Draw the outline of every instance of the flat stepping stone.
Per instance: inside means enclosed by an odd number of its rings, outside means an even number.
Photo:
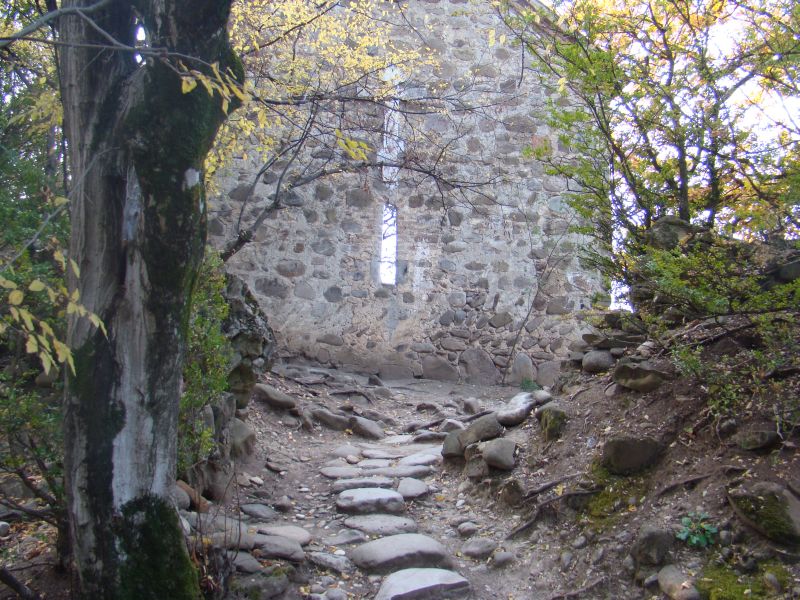
[[[405,505],[402,495],[395,491],[379,488],[357,488],[341,492],[337,498],[336,503],[338,509],[343,512],[354,514],[381,513],[400,513],[404,511]]]
[[[356,568],[351,561],[345,556],[338,556],[333,554],[321,552],[310,552],[307,558],[314,564],[322,568],[340,573],[346,573],[354,570]]]
[[[360,488],[392,488],[394,484],[394,480],[387,477],[362,477],[351,479],[338,479],[332,483],[331,488],[334,493],[339,493],[346,490]]]
[[[367,534],[373,535],[388,536],[404,533],[416,533],[418,529],[417,523],[410,518],[393,515],[383,514],[372,514],[368,515],[356,516],[345,519],[344,525],[349,528],[361,531]]]
[[[405,456],[405,454],[401,452],[393,451],[388,451],[380,449],[370,448],[372,449],[365,449],[359,453],[366,458],[371,459],[396,459]]]
[[[416,567],[432,567],[450,566],[452,560],[444,546],[432,538],[420,534],[408,533],[385,537],[366,543],[350,551],[350,559],[361,569],[370,573],[387,573],[401,569]]]
[[[278,513],[273,509],[263,504],[253,503],[248,504],[244,504],[240,506],[240,511],[245,514],[252,517],[263,520],[268,521],[276,519],[278,517]]]
[[[323,540],[324,544],[330,546],[334,546],[355,544],[359,544],[367,541],[366,533],[355,529],[343,529],[333,536]]]
[[[401,445],[408,444],[413,442],[414,435],[405,434],[407,435],[398,435],[387,437],[381,440],[383,444],[392,445]]]
[[[378,468],[387,467],[391,465],[392,461],[391,459],[372,459],[368,458],[358,462],[356,467],[363,468]]]
[[[239,551],[234,551],[228,550],[227,555],[231,560],[233,565],[238,572],[249,574],[256,573],[261,571],[265,568],[257,559],[247,552]]]
[[[312,537],[310,533],[304,528],[292,525],[267,525],[265,526],[259,526],[257,530],[259,534],[278,536],[293,540],[302,546],[306,545],[311,542]]]
[[[341,479],[358,477],[362,474],[362,470],[359,468],[351,466],[331,466],[320,469],[320,473],[325,477],[331,479]]]
[[[362,450],[355,446],[348,444],[343,445],[339,446],[332,451],[330,455],[341,458],[345,458],[349,456],[361,456]]]
[[[364,470],[362,475],[369,476],[382,476],[396,478],[410,477],[415,478],[425,477],[431,475],[434,471],[433,467],[422,465],[401,465],[395,466]]]
[[[279,558],[297,562],[305,561],[305,553],[299,543],[294,540],[285,537],[274,535],[269,535],[257,534],[253,536],[254,546],[259,549],[261,555],[267,558]]]
[[[403,458],[398,461],[398,465],[403,466],[429,466],[438,464],[444,461],[441,455],[441,448],[437,447],[436,449],[429,452],[421,452],[410,455]]]
[[[456,572],[442,569],[424,568],[410,568],[395,572],[385,578],[374,600],[438,600],[443,599],[459,600],[469,597],[470,591],[470,583],[463,577]]]
[[[400,480],[396,491],[401,494],[405,500],[418,498],[424,496],[429,493],[429,488],[427,484],[419,479],[411,478],[404,478]]]

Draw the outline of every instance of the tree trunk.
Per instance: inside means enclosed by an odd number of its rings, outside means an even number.
[[[184,95],[172,53],[180,53],[188,67],[203,70],[186,55],[233,70],[240,80],[244,72],[229,45],[226,29],[230,0],[111,0],[106,8],[90,13],[96,27],[77,15],[60,19],[59,38],[65,45],[60,57],[61,91],[73,186],[71,256],[80,267],[80,276],[71,282],[85,307],[99,315],[107,328],[107,337],[84,319],[71,318],[68,335],[77,373],[69,379],[65,404],[66,486],[73,551],[82,597],[97,599],[193,599],[199,596],[197,578],[187,552],[169,492],[174,479],[179,391],[189,296],[205,240],[206,219],[202,169],[204,158],[224,117],[217,94],[211,98],[201,86]],[[107,36],[133,47],[139,25],[146,30],[148,47],[161,51],[138,63],[132,51],[112,47]],[[90,6],[94,0],[63,0],[62,7]]]

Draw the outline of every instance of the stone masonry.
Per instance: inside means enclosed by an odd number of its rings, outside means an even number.
[[[558,139],[545,123],[541,112],[548,101],[564,102],[556,88],[527,72],[521,79],[521,52],[503,37],[504,26],[488,1],[467,3],[462,0],[416,0],[398,5],[438,57],[438,66],[400,85],[403,106],[414,106],[420,89],[435,90],[476,108],[469,110],[404,115],[400,134],[409,137],[403,148],[405,158],[426,156],[446,145],[443,170],[453,181],[490,182],[472,189],[446,189],[430,180],[402,170],[394,182],[379,167],[328,177],[290,191],[282,209],[271,215],[248,244],[228,262],[228,269],[247,281],[270,319],[280,348],[330,365],[354,368],[392,378],[420,376],[452,380],[499,382],[507,366],[510,381],[530,378],[549,386],[570,346],[588,328],[579,317],[603,291],[598,274],[580,266],[577,252],[589,239],[567,231],[576,218],[565,203],[568,181],[547,173],[529,150],[545,143],[559,151]],[[274,192],[275,175],[269,172],[259,180],[252,197],[246,197],[249,186],[261,165],[250,159],[237,159],[216,183],[222,192],[212,205],[209,228],[211,241],[221,246],[232,237],[240,213],[253,216]],[[396,207],[396,272],[393,282],[381,282],[383,223],[386,204]],[[364,111],[380,131],[388,106]],[[386,144],[385,136],[364,133],[364,139],[377,151]],[[412,40],[408,29],[396,31]]]

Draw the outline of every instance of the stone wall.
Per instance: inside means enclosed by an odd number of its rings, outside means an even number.
[[[589,241],[566,230],[576,219],[565,203],[566,180],[546,174],[543,164],[532,158],[530,148],[546,143],[558,150],[558,140],[542,120],[542,109],[548,100],[563,102],[556,89],[528,74],[521,80],[521,51],[502,40],[503,26],[488,2],[469,3],[453,0],[427,0],[396,4],[439,57],[439,66],[402,84],[400,109],[421,106],[419,90],[436,90],[474,109],[402,115],[401,133],[409,138],[401,152],[405,161],[442,158],[436,167],[453,182],[468,182],[465,186],[438,184],[417,171],[401,171],[395,182],[377,167],[331,177],[292,190],[285,198],[284,207],[270,216],[250,243],[228,262],[228,269],[247,281],[269,317],[281,348],[332,365],[353,367],[388,377],[430,376],[435,378],[498,381],[507,365],[513,363],[515,380],[527,377],[549,385],[559,362],[584,329],[578,315],[602,290],[599,276],[578,264],[578,249]],[[222,246],[233,237],[239,216],[252,219],[274,193],[275,172],[266,172],[249,196],[249,186],[261,165],[251,158],[237,159],[216,182],[222,192],[211,210],[210,231],[212,241]],[[397,253],[395,283],[381,283],[381,250],[384,208],[387,203],[397,207]],[[387,106],[364,110],[365,122],[385,129]],[[388,136],[364,133],[364,138],[378,155]],[[312,160],[323,152],[311,146],[305,159]],[[414,40],[407,29],[396,32]]]

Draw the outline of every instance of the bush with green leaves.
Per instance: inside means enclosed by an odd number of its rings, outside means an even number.
[[[707,520],[711,517],[705,513],[697,513],[691,512],[681,520],[682,528],[676,535],[677,539],[685,542],[690,546],[694,547],[705,548],[714,543],[714,538],[718,532],[718,528]]]
[[[192,467],[208,458],[215,448],[214,430],[206,418],[211,406],[222,399],[228,388],[228,377],[232,362],[232,351],[229,341],[222,332],[222,324],[228,313],[229,308],[224,296],[226,282],[221,259],[215,251],[208,249],[191,297],[192,304],[183,374],[183,390],[179,415],[178,444],[178,473],[185,476]]]

